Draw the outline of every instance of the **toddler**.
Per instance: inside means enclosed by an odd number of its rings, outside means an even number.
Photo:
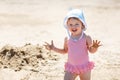
[[[56,52],[61,53],[63,54],[68,53],[68,59],[66,63],[65,64],[65,71],[64,80],[75,80],[75,79],[78,75],[80,78],[80,80],[90,80],[91,74],[91,70],[93,69],[94,65],[94,63],[90,61],[89,60],[88,52],[93,53],[95,53],[100,45],[100,41],[96,40],[92,40],[90,36],[84,33],[84,32],[87,28],[87,27],[84,16],[82,11],[78,9],[74,9],[69,12],[68,13],[65,18],[64,23],[64,25],[68,33],[69,37],[65,37],[64,42],[64,47],[62,49],[58,48],[54,45],[53,41],[51,41],[51,44],[50,44],[46,42],[46,46],[45,44],[46,49],[55,51]]]

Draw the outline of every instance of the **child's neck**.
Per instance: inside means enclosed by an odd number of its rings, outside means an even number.
[[[82,38],[83,34],[83,32],[82,32],[79,34],[75,35],[71,34],[71,38],[76,41]]]

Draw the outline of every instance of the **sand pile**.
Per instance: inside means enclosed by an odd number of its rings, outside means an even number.
[[[50,51],[45,51],[47,50],[43,47],[45,46],[33,45],[29,43],[30,44],[25,44],[25,45],[21,47],[17,47],[12,45],[6,45],[3,47],[2,48],[0,51],[0,68],[10,68],[15,70],[16,71],[20,71],[22,69],[28,69],[32,71],[38,72],[40,67],[43,66],[47,65],[47,64],[49,60],[53,60],[57,61],[59,59],[57,55],[49,52]]]

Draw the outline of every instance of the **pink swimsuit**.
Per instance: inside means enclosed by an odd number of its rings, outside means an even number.
[[[89,61],[88,50],[87,51],[86,41],[85,34],[84,34],[81,39],[80,39],[76,41],[75,41],[70,38],[68,41],[68,60],[65,65],[65,71],[66,71],[78,74],[83,73],[92,69],[93,69],[94,65],[94,63]]]

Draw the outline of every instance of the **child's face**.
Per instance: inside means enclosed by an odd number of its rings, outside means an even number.
[[[67,25],[69,30],[72,34],[72,35],[76,36],[80,34],[81,34],[82,30],[84,27],[83,28],[83,24],[79,19],[73,18],[69,18],[67,22]]]

